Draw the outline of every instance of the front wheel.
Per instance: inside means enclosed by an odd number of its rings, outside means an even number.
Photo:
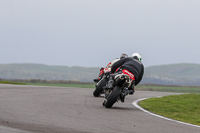
[[[106,103],[105,101],[104,105],[106,108],[111,108],[113,105],[117,100],[121,92],[121,88],[119,86],[115,86],[114,88],[108,97]]]
[[[98,84],[96,87],[96,88],[93,93],[94,97],[98,97],[101,93],[103,91],[103,87],[106,86],[107,80],[108,79],[104,78],[103,79],[99,81],[100,82],[96,84]]]

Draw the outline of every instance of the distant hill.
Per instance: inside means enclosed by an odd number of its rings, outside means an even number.
[[[142,82],[143,83],[153,83],[158,84],[175,85],[200,85],[200,65],[198,64],[185,64],[181,63],[183,64],[176,64],[166,65],[154,66],[145,68],[145,72],[144,79]]]
[[[79,67],[57,66],[53,66],[38,64],[0,64],[0,79],[31,79],[52,80],[69,80],[85,82],[93,82],[93,79],[97,77],[99,72],[100,66],[99,68]],[[151,83],[155,84],[174,85],[200,85],[200,65],[198,64],[172,64],[170,65],[165,65],[146,67],[143,79],[141,83]]]
[[[71,80],[85,82],[92,82],[94,77],[95,78],[98,74],[99,70],[99,68],[93,68],[77,67],[59,66],[51,66],[39,64],[0,64],[0,78],[3,79],[32,79],[51,80]]]

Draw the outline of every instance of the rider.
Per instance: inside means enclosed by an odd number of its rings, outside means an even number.
[[[114,79],[115,75],[123,73],[128,75],[132,80],[132,82],[129,88],[128,88],[130,96],[131,94],[132,96],[135,91],[134,86],[136,86],[142,79],[144,72],[144,67],[141,61],[142,59],[141,55],[138,53],[134,53],[133,52],[132,57],[122,59],[114,63],[111,68],[111,73],[112,73],[108,82],[108,83],[105,88],[110,89],[114,87]]]
[[[128,57],[128,55],[124,53],[123,52],[120,56],[120,59],[118,58],[109,63],[108,64],[105,68],[103,66],[100,70],[100,72],[98,78],[94,79],[94,82],[98,82],[102,77],[104,73],[104,69],[111,69],[111,68],[113,64],[121,59]]]

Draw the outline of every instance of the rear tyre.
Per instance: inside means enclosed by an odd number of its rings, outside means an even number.
[[[106,86],[107,80],[108,79],[104,78],[103,79],[99,81],[100,82],[96,84],[98,84],[96,87],[96,88],[93,93],[94,97],[98,97],[102,92],[103,91],[103,87]]]
[[[114,87],[113,91],[111,93],[108,97],[106,103],[104,103],[104,106],[107,108],[111,108],[113,105],[117,100],[121,92],[121,88],[119,86],[115,86],[117,87]]]

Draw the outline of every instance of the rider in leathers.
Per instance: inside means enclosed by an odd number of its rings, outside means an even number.
[[[125,58],[124,58],[114,63],[111,68],[111,73],[114,73],[111,76],[107,85],[106,88],[113,88],[114,84],[114,79],[115,75],[122,73],[123,73],[127,74],[128,72],[128,76],[132,79],[132,83],[130,87],[127,89],[129,89],[129,93],[131,96],[134,92],[135,91],[134,86],[136,86],[142,79],[144,72],[144,67],[141,61],[141,59],[142,59],[140,54],[139,53],[135,53],[131,56],[133,57]]]
[[[108,64],[106,67],[102,67],[100,70],[100,72],[98,78],[94,79],[94,82],[98,82],[102,77],[104,74],[104,69],[109,69],[110,70],[113,64],[121,59],[129,57],[128,56],[128,55],[124,53],[123,52],[120,56],[120,58],[118,58],[109,63]]]

